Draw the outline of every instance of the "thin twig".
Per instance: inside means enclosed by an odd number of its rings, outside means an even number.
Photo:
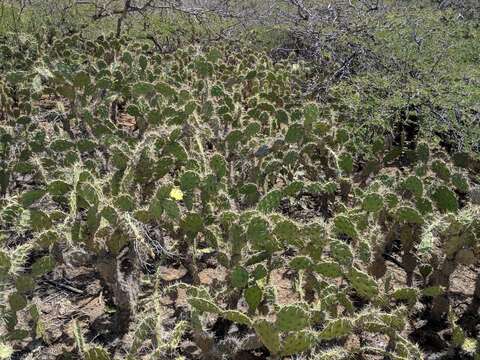
[[[85,293],[85,292],[79,289],[72,286],[55,281],[47,279],[44,279],[43,281],[58,288],[59,288],[75,293],[80,295],[84,295]]]

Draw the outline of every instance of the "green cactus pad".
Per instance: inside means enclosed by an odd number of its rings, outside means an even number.
[[[179,210],[177,203],[173,200],[167,199],[163,201],[161,205],[163,210],[164,210],[166,215],[171,219],[176,220],[181,217],[180,216],[180,208]]]
[[[237,129],[236,130],[232,130],[226,137],[225,140],[230,147],[233,148],[235,145],[236,144],[242,140],[243,135],[241,131]]]
[[[343,215],[337,215],[334,219],[334,228],[336,233],[339,234],[343,234],[348,236],[351,238],[356,238],[358,237],[358,233],[354,223],[347,216]]]
[[[200,178],[198,174],[196,172],[192,171],[187,171],[180,176],[180,187],[183,191],[188,192],[192,191],[196,188],[197,188],[200,182]]]
[[[126,194],[122,194],[118,196],[117,196],[114,203],[117,208],[124,211],[133,211],[135,208],[135,201],[130,195]]]
[[[133,85],[132,86],[132,94],[136,96],[144,96],[155,93],[155,88],[153,84],[146,82],[140,81],[142,82],[138,82]]]
[[[338,240],[332,240],[330,244],[331,255],[339,264],[349,266],[352,264],[353,258],[353,254],[352,250],[348,244],[342,241]]]
[[[318,338],[328,341],[334,339],[338,339],[351,334],[353,330],[353,324],[352,320],[344,318],[345,319],[338,319],[332,320],[328,322],[323,330],[318,333]]]
[[[258,191],[256,184],[250,183],[246,183],[248,184],[244,184],[239,190],[239,193],[245,196],[245,201],[249,204],[253,204],[257,202],[260,197],[260,193]]]
[[[264,250],[267,245],[272,241],[270,230],[270,226],[267,220],[262,217],[258,216],[253,216],[250,221],[247,228],[247,233],[246,233],[248,241],[251,242],[254,247],[259,250]]]
[[[417,210],[421,213],[419,214],[425,215],[430,213],[433,211],[433,207],[432,203],[429,199],[425,198],[418,198],[415,205]]]
[[[252,324],[252,320],[246,315],[239,311],[235,310],[228,310],[222,312],[221,316],[233,322],[249,326],[253,325]]]
[[[230,275],[230,278],[232,286],[238,288],[244,288],[246,287],[248,283],[249,275],[246,269],[240,266],[236,266],[232,271]]]
[[[269,351],[273,354],[279,354],[281,349],[280,338],[279,334],[274,325],[266,320],[262,319],[259,319],[254,322],[253,326],[256,333],[262,342]]]
[[[18,276],[15,282],[15,286],[16,288],[18,293],[26,293],[32,291],[35,287],[35,282],[32,276],[28,275],[22,275]]]
[[[288,356],[296,354],[299,354],[308,350],[314,346],[316,342],[316,338],[313,332],[309,331],[301,331],[290,334],[283,340],[282,353],[283,356]]]
[[[145,70],[148,65],[148,60],[146,56],[142,54],[142,55],[139,56],[139,64],[141,69],[144,70]]]
[[[398,196],[392,193],[389,193],[385,195],[385,202],[388,206],[391,209],[395,207],[399,203],[399,199]]]
[[[402,288],[395,290],[392,295],[393,298],[397,300],[407,301],[411,303],[413,303],[417,301],[419,293],[417,289],[411,288]]]
[[[376,193],[370,193],[372,194],[367,194],[364,198],[362,203],[362,207],[365,211],[370,212],[376,212],[382,209],[383,207],[383,199],[381,195]]]
[[[210,313],[221,314],[222,310],[215,304],[211,301],[202,298],[194,297],[189,297],[187,301],[192,307],[199,311],[204,312]]]
[[[427,163],[429,159],[430,156],[430,152],[428,144],[424,143],[419,143],[417,146],[416,151],[417,159],[425,163]]]
[[[303,307],[299,305],[286,305],[281,308],[277,313],[276,321],[274,326],[280,331],[297,331],[302,330],[309,325],[309,315]]]
[[[283,219],[277,223],[273,231],[278,240],[285,244],[294,245],[298,245],[300,241],[300,230],[297,224],[293,221],[289,219]]]
[[[425,222],[424,221],[423,217],[419,211],[414,208],[407,206],[402,206],[397,209],[396,213],[396,217],[398,221],[412,224],[417,224],[421,225]]]
[[[336,132],[336,137],[335,139],[337,143],[342,144],[346,143],[349,140],[350,136],[347,130],[342,128],[338,128]]]
[[[46,191],[44,190],[32,190],[26,192],[22,194],[21,199],[21,203],[23,207],[29,207],[35,203],[36,202],[42,199],[46,193]]]
[[[268,276],[268,271],[264,264],[258,264],[252,273],[252,275],[253,279],[258,281],[259,280],[263,279]]]
[[[467,177],[462,174],[458,173],[456,173],[452,175],[451,179],[452,183],[458,191],[462,192],[463,193],[468,193],[470,189],[469,183]]]
[[[261,302],[263,297],[263,292],[259,287],[255,285],[246,289],[244,294],[245,298],[245,300],[247,303],[251,311],[255,311]]]
[[[0,279],[3,279],[9,272],[12,266],[10,258],[6,252],[0,250]]]
[[[306,104],[304,108],[304,112],[305,126],[308,127],[312,126],[315,122],[319,120],[320,115],[320,111],[317,104],[313,103],[308,103],[310,104]]]
[[[9,295],[8,300],[10,308],[13,312],[17,312],[23,309],[27,306],[27,301],[26,297],[18,292],[14,292]]]
[[[222,155],[217,153],[212,156],[210,160],[210,166],[213,171],[217,177],[221,178],[225,176],[227,173],[227,163],[225,159]]]
[[[29,218],[31,228],[35,231],[39,231],[46,230],[50,229],[52,225],[52,222],[50,218],[47,214],[40,210],[35,209],[31,209],[29,213],[30,217],[30,220]]]
[[[445,289],[443,287],[439,286],[431,286],[433,287],[428,287],[421,290],[421,294],[424,296],[431,297],[435,297],[441,295],[445,292]]]
[[[87,139],[81,139],[83,140],[78,140],[76,144],[78,150],[82,153],[90,152],[94,150],[97,146],[97,145],[94,141]]]
[[[170,154],[174,156],[178,161],[180,161],[184,162],[188,160],[188,154],[185,148],[182,144],[176,142],[172,142],[165,147],[164,150],[166,154]]]
[[[292,259],[289,263],[289,267],[297,271],[310,269],[313,267],[313,263],[311,259],[309,257],[305,256],[296,256],[296,257]]]
[[[285,142],[290,143],[295,143],[299,142],[303,139],[304,135],[304,127],[300,124],[296,123],[289,126],[287,133],[285,136]]]
[[[282,191],[284,195],[293,197],[297,196],[300,191],[304,188],[305,184],[303,181],[294,181],[292,182],[284,188],[283,187]]]
[[[289,118],[288,114],[285,110],[281,109],[279,109],[278,111],[277,109],[275,116],[279,124],[283,124],[287,125],[289,122]]]
[[[71,189],[72,191],[72,186],[64,181],[60,180],[54,180],[48,184],[47,189],[50,194],[54,196],[59,196],[64,195],[70,191]]]
[[[352,173],[354,163],[352,155],[349,153],[343,152],[345,153],[340,154],[338,158],[338,165],[340,169],[344,172],[348,174]]]
[[[268,252],[266,251],[262,251],[248,257],[245,262],[245,266],[248,266],[252,265],[257,264],[268,259],[272,255]]]
[[[422,180],[417,176],[410,176],[405,180],[404,180],[402,184],[402,188],[411,192],[414,196],[419,197],[423,196],[423,191],[424,189]]]
[[[431,168],[434,173],[441,179],[445,181],[449,181],[450,179],[451,173],[445,162],[442,160],[434,160],[431,165]]]
[[[456,254],[455,259],[457,263],[467,266],[471,266],[471,265],[475,264],[476,258],[474,251],[470,249],[460,249]]]
[[[448,212],[456,212],[459,207],[458,201],[454,192],[447,187],[443,185],[435,189],[431,196],[436,205],[441,211]]]
[[[79,88],[83,88],[87,87],[90,83],[90,76],[84,71],[79,71],[74,75],[73,82],[74,86]]]
[[[343,273],[342,268],[339,264],[335,262],[330,262],[324,261],[316,264],[313,268],[315,272],[319,273],[319,274],[328,278],[337,278],[343,276]]]
[[[378,286],[376,281],[372,277],[365,273],[353,267],[348,271],[347,278],[350,284],[357,292],[361,296],[367,299],[371,299],[377,295],[379,291],[378,290]]]
[[[203,221],[201,216],[197,213],[187,213],[182,219],[180,223],[180,227],[186,232],[190,234],[195,235],[202,230],[203,226]]]
[[[470,154],[467,152],[458,152],[454,154],[453,153],[452,160],[455,165],[455,166],[467,169],[471,163],[472,159]]]
[[[74,146],[74,143],[71,141],[64,139],[59,139],[52,141],[50,144],[50,149],[53,151],[58,152],[62,152],[66,151],[70,149]]]
[[[76,189],[77,197],[81,198],[84,201],[89,205],[93,206],[97,206],[99,202],[99,193],[96,188],[92,184],[88,183],[83,183],[79,185],[78,184]]]
[[[258,210],[264,213],[268,213],[272,212],[277,209],[280,205],[280,202],[283,196],[282,192],[279,190],[274,189],[267,193],[259,202],[257,206]]]
[[[395,314],[382,314],[381,313],[380,318],[384,324],[385,324],[388,329],[395,329],[395,330],[400,332],[405,328],[406,322],[406,317],[403,313],[397,314],[393,313]]]
[[[368,264],[371,260],[372,252],[371,247],[369,242],[365,240],[361,240],[359,244],[357,250],[357,252],[359,260],[360,260],[366,264]]]

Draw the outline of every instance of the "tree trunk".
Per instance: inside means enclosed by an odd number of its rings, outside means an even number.
[[[445,287],[445,292],[438,296],[433,299],[431,315],[432,319],[437,322],[441,321],[443,316],[448,312],[450,303],[448,293],[450,278],[456,267],[455,261],[455,257],[450,258],[445,258],[439,270],[433,273],[431,286],[441,286]]]
[[[468,312],[471,313],[476,314],[478,311],[480,307],[480,274],[478,274],[476,280],[475,284],[475,288],[472,301],[471,302],[468,308]]]
[[[118,310],[116,314],[115,323],[115,333],[124,334],[128,332],[130,323],[135,315],[136,306],[139,292],[139,286],[140,270],[136,256],[132,245],[119,252],[121,253],[117,256],[111,253],[104,253],[99,256],[97,260],[97,268],[103,280],[106,284],[111,293],[113,302],[117,306]]]
[[[131,4],[131,0],[125,0],[124,8],[122,13],[120,17],[118,18],[117,23],[116,32],[116,36],[117,38],[120,37],[121,33],[122,27],[123,22],[127,16]]]

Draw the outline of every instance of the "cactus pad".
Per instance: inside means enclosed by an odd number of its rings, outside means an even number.
[[[240,266],[236,266],[232,271],[230,277],[232,286],[238,288],[244,288],[246,287],[248,283],[249,275],[247,271],[242,267]]]
[[[196,297],[190,297],[187,301],[191,306],[199,311],[204,312],[218,314],[222,313],[222,310],[215,304],[211,301],[202,298]]]
[[[375,212],[380,210],[383,206],[383,199],[381,195],[376,193],[372,193],[366,195],[363,200],[362,207],[365,211],[370,212]]]
[[[358,237],[358,233],[354,223],[351,220],[351,219],[344,215],[337,215],[334,220],[334,225],[335,231],[339,234],[343,234],[348,236],[351,238],[356,238]]]
[[[353,329],[353,324],[352,320],[348,319],[343,319],[342,318],[338,319],[332,320],[327,323],[325,327],[318,335],[320,339],[329,341],[330,340],[337,339],[348,335],[352,333]]]
[[[262,300],[263,296],[263,292],[257,285],[250,287],[245,290],[245,300],[247,303],[251,311],[255,311],[260,304]]]
[[[436,188],[432,195],[432,198],[436,205],[441,211],[448,212],[453,212],[457,211],[459,206],[458,201],[454,192],[447,187],[443,185]]]
[[[343,274],[341,266],[337,263],[324,261],[325,262],[320,262],[316,264],[315,263],[314,270],[319,274],[328,278],[335,278],[343,276]]]
[[[359,295],[367,299],[370,299],[374,297],[378,294],[378,286],[375,280],[365,273],[353,267],[348,271],[347,278],[352,287],[356,290]]]
[[[275,326],[279,331],[297,331],[302,330],[309,325],[309,315],[303,307],[299,305],[285,305],[278,311]]]
[[[342,241],[338,240],[333,240],[330,244],[331,255],[339,264],[348,266],[352,264],[353,258],[353,254],[352,250],[349,245]]]
[[[316,342],[316,338],[313,332],[307,331],[302,331],[296,332],[290,334],[283,340],[282,353],[283,356],[288,356],[301,353],[306,351],[313,347]]]
[[[281,349],[280,338],[279,334],[274,325],[266,320],[262,319],[259,319],[254,322],[253,326],[257,335],[268,350],[273,354],[279,354]]]
[[[221,315],[225,318],[231,321],[236,323],[245,325],[250,326],[252,325],[252,320],[246,315],[236,310],[226,310],[228,311],[223,311]]]

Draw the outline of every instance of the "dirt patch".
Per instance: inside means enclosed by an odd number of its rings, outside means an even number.
[[[271,283],[275,285],[277,292],[277,303],[281,305],[291,304],[296,302],[300,300],[298,293],[294,291],[292,281],[286,269],[277,269],[272,272],[271,277]]]
[[[51,274],[43,279],[32,300],[39,308],[44,327],[42,338],[42,344],[38,344],[34,351],[35,359],[61,359],[74,350],[74,343],[73,326],[76,321],[80,324],[85,334],[89,331],[92,324],[99,318],[108,313],[100,282],[91,268],[85,267],[68,268],[68,278],[64,277],[65,267],[59,267]]]
[[[227,271],[224,267],[220,266],[215,267],[217,268],[207,268],[203,270],[198,274],[202,285],[215,285],[216,283],[225,281],[226,277]]]

